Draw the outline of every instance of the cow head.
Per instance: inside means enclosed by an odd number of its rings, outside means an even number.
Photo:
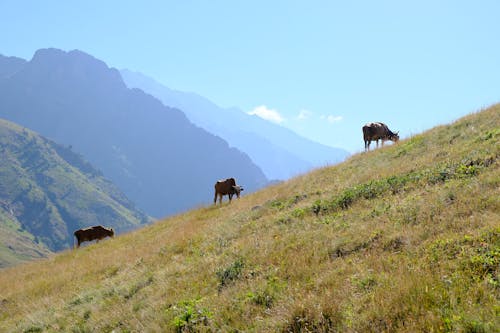
[[[399,140],[399,135],[398,133],[400,132],[395,132],[397,133],[391,133],[389,136],[389,140],[390,140],[394,142],[398,142]]]
[[[114,237],[114,232],[113,228],[110,228],[109,230],[108,228],[109,234],[110,237]]]
[[[240,192],[244,190],[242,186],[238,185],[235,185],[231,187],[233,188],[233,189],[238,198],[240,197]]]

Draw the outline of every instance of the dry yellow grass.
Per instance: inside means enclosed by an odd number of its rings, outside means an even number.
[[[499,171],[500,105],[495,106],[386,148],[356,155],[342,164],[317,170],[218,207],[204,207],[160,221],[141,230],[77,250],[61,253],[49,259],[0,271],[0,332],[162,332],[167,331],[282,332],[397,332],[498,332],[500,325],[499,280],[500,248],[500,176]]]

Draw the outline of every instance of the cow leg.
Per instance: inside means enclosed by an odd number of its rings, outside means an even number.
[[[365,145],[365,151],[369,150],[370,141],[368,140],[366,140],[364,141]]]
[[[214,198],[214,205],[216,205],[217,197],[217,191],[215,191]]]
[[[221,194],[219,194],[219,202],[220,206],[222,203],[222,199],[223,195]]]

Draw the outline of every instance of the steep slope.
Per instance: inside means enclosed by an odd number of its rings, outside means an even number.
[[[140,230],[78,251],[67,252],[51,259],[3,271],[0,275],[0,331],[178,331],[318,332],[497,332],[499,327],[500,207],[500,104],[488,109],[387,147],[354,156],[342,164],[324,168],[244,197],[222,207],[206,207],[173,217]]]
[[[231,145],[247,153],[256,164],[260,166],[269,179],[287,179],[291,177],[310,170],[314,167],[337,163],[345,159],[350,154],[345,150],[326,146],[304,138],[281,126],[273,124],[256,116],[249,115],[236,108],[226,109],[219,107],[207,99],[194,93],[187,93],[173,90],[140,73],[130,71],[125,69],[120,71],[125,83],[130,87],[138,88],[158,98],[166,105],[178,108],[185,112],[188,118],[194,123],[223,138]]]
[[[262,172],[246,154],[229,147],[225,141],[191,124],[180,110],[166,107],[158,100],[137,89],[127,89],[118,71],[110,68],[105,63],[79,51],[64,52],[54,49],[44,49],[36,52],[32,60],[14,74],[0,80],[0,116],[34,130],[56,142],[73,147],[124,191],[126,195],[148,214],[157,217],[181,211],[197,205],[209,203],[213,197],[213,186],[216,180],[234,176],[249,192],[266,184],[267,180]]]
[[[5,209],[2,204],[0,211],[0,268],[3,268],[20,264],[26,261],[48,257],[52,252],[32,234],[24,229],[24,226],[16,218],[12,216],[11,212]]]
[[[0,267],[16,263],[23,260],[45,256],[51,251],[57,251],[73,246],[73,231],[89,225],[102,224],[115,228],[118,233],[132,229],[149,221],[148,217],[135,209],[134,205],[112,184],[90,165],[69,149],[48,140],[31,131],[4,120],[0,120],[0,207]]]

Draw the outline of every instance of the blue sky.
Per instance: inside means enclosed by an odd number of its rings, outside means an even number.
[[[111,1],[46,1],[1,0],[0,5],[0,54],[30,59],[38,48],[55,47],[65,50],[80,49],[119,69],[126,68],[144,73],[171,88],[198,93],[225,107],[237,106],[244,111],[265,117],[316,141],[354,151],[363,150],[361,126],[368,121],[384,121],[404,138],[500,101],[500,1],[395,1],[216,1]]]

